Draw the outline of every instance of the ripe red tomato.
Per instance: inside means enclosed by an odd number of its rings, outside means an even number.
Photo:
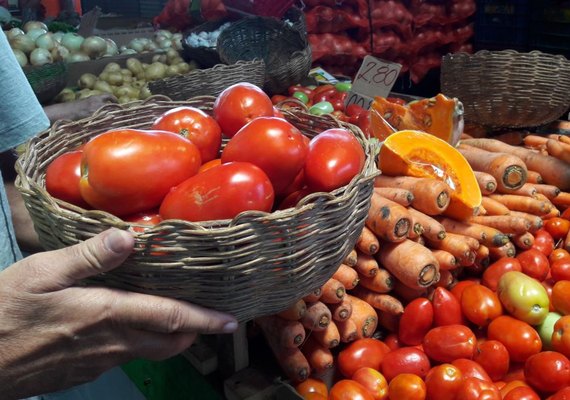
[[[545,228],[541,228],[534,233],[534,242],[530,249],[538,250],[548,257],[553,250],[555,246],[554,240],[552,236]]]
[[[359,369],[363,367],[370,367],[379,370],[385,355],[390,352],[390,348],[383,342],[379,340],[371,338],[362,338],[351,343],[345,348],[339,352],[337,361],[339,370],[343,376],[350,378]]]
[[[458,392],[457,400],[501,400],[501,396],[498,388],[491,382],[486,381],[471,377],[467,377],[463,382]]]
[[[250,83],[242,82],[230,86],[222,91],[217,97],[213,106],[213,114],[220,126],[224,135],[228,137],[232,137],[244,126],[249,122],[258,117],[269,117],[274,115],[273,104],[269,96],[258,87]]]
[[[303,134],[294,126],[283,119],[272,117],[258,117],[239,130],[229,141],[223,150],[221,158],[223,164],[236,161],[253,163],[263,170],[272,182],[276,195],[282,194],[294,180],[302,169],[306,159],[308,150]]]
[[[398,336],[399,340],[402,344],[411,346],[421,344],[425,335],[432,326],[434,313],[431,301],[427,298],[419,297],[407,304],[402,315],[400,317]]]
[[[242,162],[232,162],[209,169],[188,179],[172,189],[164,199],[160,207],[160,214],[165,219],[181,219],[191,221],[199,221],[229,219],[233,218],[243,211],[254,210],[270,212],[273,206],[274,192],[268,177],[260,168],[250,163]]]
[[[482,277],[481,284],[487,287],[493,291],[497,290],[498,283],[502,275],[507,272],[512,271],[517,271],[521,272],[522,268],[520,263],[518,259],[511,257],[502,257],[490,265],[483,273]]]
[[[531,356],[541,351],[542,343],[539,334],[532,326],[527,323],[507,315],[503,315],[494,319],[488,326],[487,333],[487,337],[492,340],[498,340],[507,348],[511,360],[517,362],[522,362]]]
[[[162,218],[158,212],[158,210],[152,210],[138,213],[123,217],[123,220],[127,222],[131,222],[138,225],[142,225],[150,227],[155,225],[162,221]],[[144,232],[145,228],[139,226],[135,226],[132,230],[139,232]]]
[[[526,381],[534,388],[541,392],[549,393],[553,393],[565,387],[570,385],[570,361],[567,357],[560,353],[555,351],[543,351],[539,353],[531,356],[525,362],[524,370]]]
[[[421,377],[425,377],[431,366],[428,356],[423,351],[416,347],[402,347],[386,354],[381,364],[381,372],[387,380],[389,382],[398,375],[404,373],[409,373],[417,375]]]
[[[70,151],[55,158],[48,166],[46,170],[45,182],[47,192],[53,197],[83,208],[89,208],[89,206],[82,197],[80,191],[81,163],[82,151]]]
[[[561,239],[564,239],[570,230],[570,220],[560,217],[549,218],[545,223],[543,228],[550,234],[556,242]]]
[[[354,176],[361,172],[365,162],[365,154],[363,148],[353,134],[347,130],[338,128],[337,129],[332,128],[322,132],[313,138],[310,143],[304,169],[305,173],[305,180],[309,188],[313,191],[320,191],[329,192],[348,184]]]
[[[427,400],[454,400],[462,384],[463,378],[462,372],[456,367],[451,364],[445,363],[431,368],[425,378]]]
[[[560,248],[556,248],[558,249],[553,250],[549,257],[549,261],[551,264],[559,260],[565,259],[570,260],[570,254],[566,249]]]
[[[563,389],[562,389],[551,396],[546,399],[548,400],[570,400],[570,386]],[[566,209],[570,211],[570,208]]]
[[[464,358],[459,358],[450,363],[461,371],[464,378],[471,377],[490,382],[493,382],[489,376],[483,367],[478,363],[470,359]]]
[[[480,284],[467,286],[464,290],[461,299],[461,309],[463,314],[471,322],[480,327],[485,327],[494,319],[503,313],[503,308],[500,300],[496,293],[487,287]]]
[[[388,396],[388,383],[385,377],[377,370],[373,368],[368,367],[364,367],[359,369],[353,374],[352,379],[358,382],[364,386],[372,395],[375,400],[386,400]]]
[[[557,282],[563,280],[570,280],[570,257],[568,258],[563,258],[555,261],[551,263],[550,268],[550,273],[553,280]]]
[[[372,395],[364,386],[357,382],[353,380],[347,379],[342,379],[335,383],[331,388],[329,392],[329,400],[374,400]]]
[[[81,169],[80,190],[82,196],[92,207],[112,213],[119,217],[158,207],[170,189],[197,173],[201,163],[199,149],[189,140],[172,132],[160,131],[147,131],[130,129],[108,131],[93,138],[84,146]]]
[[[389,384],[388,390],[389,398],[392,399],[420,400],[424,400],[426,397],[426,385],[420,376],[410,373],[402,373],[392,379]]]
[[[402,347],[402,345],[399,341],[397,333],[391,332],[384,338],[383,342],[392,350]]]
[[[499,388],[501,395],[504,398],[508,393],[516,388],[521,387],[523,387],[530,388],[530,387],[525,381],[521,380],[513,380],[509,382],[504,382],[503,386]]]
[[[556,311],[557,311],[564,315],[570,315],[570,280],[562,280],[555,283],[552,289],[551,301]]]
[[[501,380],[509,370],[510,360],[509,354],[507,348],[500,342],[496,340],[482,340],[477,343],[477,346],[475,351],[473,360],[483,367],[493,381]]]
[[[521,252],[515,257],[520,261],[522,272],[531,277],[539,281],[543,281],[547,277],[549,270],[549,263],[547,255],[542,251],[537,248],[532,248]]]
[[[503,400],[541,400],[540,396],[530,387],[519,386],[509,391],[503,398]]]
[[[198,108],[186,106],[177,107],[165,112],[153,122],[152,129],[168,131],[179,134],[187,138],[199,148],[202,164],[218,157],[222,141],[222,134],[221,129],[218,123],[215,119]]]
[[[439,326],[459,324],[463,324],[464,320],[460,303],[452,293],[452,292],[442,287],[438,287],[434,290],[432,299],[434,326]]]
[[[451,292],[457,299],[460,303],[463,292],[463,290],[468,286],[477,283],[476,281],[469,279],[465,279],[467,280],[461,280],[450,289]]]
[[[221,160],[220,158],[216,158],[216,159],[211,160],[202,164],[200,167],[198,172],[204,172],[204,171],[217,166],[221,165]]]
[[[570,357],[570,315],[560,317],[555,323],[551,339],[551,345],[552,349],[560,353],[565,355],[566,357]]]
[[[435,327],[426,333],[422,344],[425,352],[431,360],[442,362],[451,362],[459,358],[465,358],[469,359],[473,358],[474,353],[477,343],[475,335],[471,329],[464,325],[447,325],[445,326]]]
[[[308,393],[318,393],[324,395],[325,397],[328,396],[328,388],[325,382],[317,378],[309,377],[305,381],[295,384],[295,389],[302,397]]]

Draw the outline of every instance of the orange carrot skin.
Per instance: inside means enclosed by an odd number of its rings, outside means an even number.
[[[349,319],[352,313],[352,304],[349,299],[345,296],[341,303],[333,304],[328,304],[329,309],[331,313],[332,319],[337,322],[342,321]]]
[[[493,194],[488,196],[489,197],[500,202],[504,205],[508,207],[512,211],[519,211],[528,213],[541,216],[540,215],[546,214],[551,210],[545,202],[534,199],[530,197],[516,195],[504,194]]]
[[[440,218],[439,221],[449,233],[461,234],[476,239],[482,244],[489,246],[500,246],[504,244],[509,240],[507,236],[497,229],[473,222],[468,222],[458,221],[448,218]]]
[[[543,178],[542,177],[538,172],[530,170],[528,170],[527,173],[527,181],[528,183],[537,184],[543,184],[544,182]]]
[[[343,264],[345,264],[351,267],[354,267],[356,264],[357,258],[357,254],[356,249],[352,249],[343,261]]]
[[[548,139],[546,146],[548,153],[552,156],[569,164],[570,164],[570,144],[559,141]]]
[[[277,363],[283,371],[286,377],[290,379],[292,382],[297,383],[304,381],[308,378],[311,372],[311,369],[308,361],[302,352],[299,348],[289,349],[280,348],[271,342],[270,338],[265,334],[266,340],[275,356]]]
[[[353,321],[357,328],[357,339],[371,337],[375,332],[378,322],[378,315],[374,308],[368,303],[358,297],[347,294],[352,304],[352,313],[349,319]]]
[[[358,284],[360,279],[358,274],[356,270],[342,263],[332,277],[342,283],[346,290],[349,290],[353,288]]]
[[[427,241],[428,246],[435,249],[444,250],[454,255],[460,265],[465,266],[471,265],[474,261],[476,249],[472,248],[466,239],[467,237],[463,235],[453,234],[448,232],[445,238],[440,241]]]
[[[559,195],[558,195],[551,200],[553,204],[557,207],[565,208],[570,207],[570,192],[560,192]]]
[[[368,255],[373,255],[377,253],[379,249],[380,245],[379,241],[375,234],[367,227],[363,226],[361,233],[358,238],[356,244],[356,248],[361,252]]]
[[[450,289],[453,285],[455,281],[455,278],[451,272],[452,271],[446,270],[440,270],[440,278],[437,283],[436,286],[438,287],[442,287],[446,289]]]
[[[358,336],[357,327],[354,321],[350,318],[342,321],[336,321],[337,328],[338,328],[342,344],[343,343],[349,343],[356,340]]]
[[[335,347],[340,344],[340,334],[337,325],[334,321],[331,321],[325,330],[321,331],[313,331],[311,334],[313,338],[323,346],[330,349]]]
[[[534,237],[530,232],[526,232],[524,233],[519,235],[515,235],[511,238],[516,247],[522,250],[526,250],[531,248],[534,243]]]
[[[324,303],[340,303],[346,294],[346,290],[343,284],[339,281],[333,278],[329,278],[323,286],[320,301]]]
[[[542,184],[534,184],[534,186],[538,193],[539,193],[545,196],[549,199],[551,200],[556,197],[561,193],[560,189],[557,187],[552,185]]]
[[[543,227],[544,223],[540,217],[529,213],[516,211],[512,210],[509,214],[514,217],[519,217],[527,220],[527,222],[531,225],[526,229],[530,232],[534,234],[539,229]],[[525,233],[523,232],[512,232],[515,233]],[[508,231],[504,233],[509,233]]]
[[[269,316],[261,317],[255,320],[256,322],[262,329],[266,333],[276,337],[276,341],[281,347],[290,349],[295,348],[302,344],[305,339],[305,330],[302,324],[298,321],[294,321],[286,320],[277,316],[273,315]]]
[[[481,273],[489,266],[490,262],[490,252],[489,247],[482,245],[478,248],[476,252],[475,257],[474,267],[479,269]]]
[[[494,176],[485,172],[479,171],[474,171],[475,176],[480,189],[483,195],[494,193],[497,188],[497,182]]]
[[[510,211],[508,207],[498,201],[491,198],[487,196],[482,196],[482,206],[486,211],[486,215],[508,215]]]
[[[401,188],[391,187],[375,187],[373,191],[381,196],[386,198],[399,204],[406,207],[412,204],[414,197],[413,193],[409,190]]]
[[[300,321],[306,329],[311,330],[324,330],[330,322],[332,317],[329,309],[321,300],[316,302],[307,304],[307,312]]]
[[[310,335],[300,348],[302,352],[305,356],[310,365],[311,369],[317,373],[322,373],[334,367],[334,359],[332,354],[329,348],[322,345]]]
[[[322,294],[322,287],[320,287],[316,289],[311,293],[303,298],[303,299],[305,302],[306,303],[313,303],[319,301],[320,298]]]
[[[510,241],[508,243],[500,247],[489,248],[491,261],[495,261],[501,258],[510,257],[514,257],[516,254],[516,249],[514,244]]]
[[[376,293],[363,287],[357,287],[351,294],[363,300],[369,304],[374,308],[382,312],[386,312],[395,315],[399,315],[404,312],[404,308],[400,300],[393,296],[386,294]]]
[[[394,283],[394,279],[390,272],[383,268],[379,268],[379,272],[372,277],[361,275],[359,284],[361,286],[378,293],[387,293],[391,291]]]
[[[497,190],[497,193],[502,194],[512,194],[522,196],[534,197],[537,192],[537,191],[536,187],[532,184],[527,182],[517,189],[501,189]]]
[[[359,275],[363,276],[367,276],[371,277],[377,274],[379,270],[379,265],[375,257],[367,255],[368,254],[358,253],[357,262],[354,268],[358,273]]]
[[[307,307],[305,302],[303,299],[299,299],[298,301],[286,309],[276,315],[282,318],[287,320],[296,321],[303,317],[307,311]]]
[[[434,249],[436,250],[432,250],[432,253],[437,260],[439,264],[440,273],[443,270],[454,270],[459,266],[456,257],[452,254],[444,250]]]
[[[496,229],[504,234],[521,234],[532,228],[532,223],[528,218],[524,218],[520,216],[514,215],[511,211],[510,215],[490,216],[481,216],[471,217],[470,221]]]
[[[365,223],[368,228],[373,231],[378,238],[392,242],[396,242],[405,240],[411,227],[411,220],[409,216],[408,211],[405,207],[373,193],[370,208]]]
[[[422,225],[423,229],[422,235],[431,240],[441,240],[445,237],[446,233],[445,228],[434,218],[426,214],[416,210],[411,206],[408,210],[414,222],[418,222]]]
[[[426,297],[428,292],[428,287],[418,288],[412,288],[408,286],[397,280],[395,280],[393,289],[392,294],[397,298],[406,303],[413,300],[418,297]],[[434,278],[434,284],[439,278],[439,272],[435,280]],[[384,313],[380,313],[381,315]]]

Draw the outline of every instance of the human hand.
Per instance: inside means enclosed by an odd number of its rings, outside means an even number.
[[[74,119],[79,119],[87,117],[91,115],[105,105],[109,103],[117,103],[117,99],[113,95],[106,93],[98,95],[90,96],[80,100],[70,103],[73,108]]]
[[[0,272],[0,384],[3,399],[13,399],[65,389],[94,379],[107,370],[135,358],[159,360],[176,355],[190,346],[198,333],[230,333],[238,327],[234,317],[184,302],[171,299],[108,288],[74,286],[82,279],[114,269],[124,261],[133,249],[134,239],[126,230],[110,229],[80,244],[60,250],[34,254]]]

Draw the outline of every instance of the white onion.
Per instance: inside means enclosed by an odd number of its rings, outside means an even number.
[[[58,32],[53,33],[53,38],[57,43],[61,43],[61,41],[65,33],[61,31],[56,31]]]
[[[21,67],[22,67],[28,64],[28,60],[26,54],[22,51],[17,49],[13,49],[13,52]]]
[[[94,59],[101,57],[105,53],[107,49],[107,42],[102,38],[98,36],[92,36],[85,38],[81,46],[81,50],[91,58]]]
[[[56,45],[51,51],[52,56],[55,62],[56,61],[61,61],[66,60],[70,53],[70,51],[65,47],[61,45],[57,44]]]
[[[157,40],[157,44],[159,48],[163,49],[167,49],[173,47],[173,41],[167,38],[160,38],[158,39]]]
[[[55,47],[56,43],[54,39],[52,33],[48,32],[39,36],[36,40],[35,43],[37,47],[46,49],[47,50],[51,50]]]
[[[133,49],[127,48],[122,51],[121,50],[121,54],[128,54],[126,55],[133,54],[137,54],[137,51]]]
[[[34,29],[42,29],[48,32],[48,28],[46,24],[40,21],[29,21],[25,23],[23,27],[23,31],[27,33]]]
[[[38,28],[36,28],[28,31],[26,34],[28,36],[34,41],[40,36],[47,33],[47,30],[42,29]]]
[[[104,54],[104,56],[113,56],[118,54],[119,52],[118,46],[114,40],[107,38],[105,39],[106,45],[106,50]]]
[[[76,52],[79,51],[84,40],[84,38],[76,33],[72,32],[69,32],[64,34],[61,40],[61,44],[66,47],[66,48],[72,52]]]
[[[25,35],[19,35],[15,37],[10,41],[10,44],[13,49],[17,49],[22,51],[27,54],[31,53],[36,47],[35,44],[34,40],[32,40],[29,36]]]
[[[146,42],[140,38],[137,38],[133,39],[129,42],[127,47],[134,50],[138,53],[140,53],[144,51]]]
[[[30,63],[35,66],[39,66],[54,62],[50,52],[48,50],[41,48],[36,48],[31,52],[30,57]]]
[[[87,61],[91,60],[89,56],[83,52],[79,51],[73,51],[67,56],[68,57],[64,60],[70,63],[86,61]]]
[[[168,39],[172,38],[173,34],[173,33],[168,30],[158,30],[155,34],[155,39],[159,39],[161,37],[168,38]]]
[[[20,35],[24,35],[25,33],[22,29],[18,28],[13,28],[6,32],[7,39],[10,40]]]

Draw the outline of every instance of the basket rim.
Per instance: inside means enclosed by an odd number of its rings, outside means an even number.
[[[298,202],[294,207],[270,212],[254,211],[245,211],[230,219],[197,222],[175,219],[164,220],[153,226],[143,225],[125,221],[121,218],[103,210],[88,210],[53,197],[47,191],[45,187],[27,175],[23,165],[25,160],[31,157],[33,150],[38,142],[54,140],[63,134],[59,131],[67,126],[75,126],[87,123],[93,119],[105,117],[108,112],[120,110],[127,111],[132,108],[155,104],[171,103],[179,105],[186,102],[200,100],[213,103],[215,96],[198,96],[182,101],[174,101],[164,95],[153,95],[147,99],[121,104],[110,103],[103,106],[89,117],[74,121],[58,120],[49,128],[31,139],[27,144],[23,153],[19,155],[15,163],[16,175],[15,186],[20,190],[33,187],[48,201],[61,216],[73,220],[82,219],[94,221],[94,217],[103,219],[113,226],[125,229],[131,227],[144,227],[144,232],[132,232],[136,235],[142,236],[160,231],[162,227],[174,224],[196,231],[202,230],[213,233],[239,229],[243,226],[242,220],[249,218],[260,218],[269,221],[292,217],[303,214],[317,207],[318,202],[339,200],[343,194],[349,193],[357,188],[360,183],[374,179],[380,172],[376,165],[376,158],[379,148],[379,142],[368,139],[357,126],[343,122],[329,115],[317,116],[311,115],[312,118],[327,120],[350,130],[359,140],[365,152],[366,159],[362,171],[358,174],[346,185],[331,192],[317,192],[309,194]],[[283,108],[281,111],[286,115],[297,113]]]

